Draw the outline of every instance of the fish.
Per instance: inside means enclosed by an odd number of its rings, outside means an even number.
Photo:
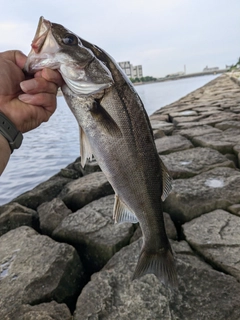
[[[130,81],[116,62],[107,52],[95,45],[81,38],[63,26],[40,17],[39,22],[24,69],[28,73],[34,73],[45,67],[58,70],[66,83],[62,87],[63,96],[79,124],[80,134],[80,149],[82,166],[94,156],[103,172],[112,186],[115,193],[115,201],[113,211],[113,218],[115,223],[139,223],[143,234],[143,242],[132,280],[140,278],[146,274],[152,273],[168,287],[175,290],[178,284],[175,260],[173,252],[165,230],[163,215],[163,202],[171,190],[172,179],[166,167],[158,155],[149,118],[141,100]]]

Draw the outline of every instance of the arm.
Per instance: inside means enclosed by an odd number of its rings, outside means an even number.
[[[43,122],[47,121],[56,109],[56,96],[58,87],[64,84],[59,72],[48,69],[44,69],[36,73],[32,78],[28,79],[22,71],[27,57],[19,51],[7,51],[0,54],[0,112],[4,114],[8,119],[12,121],[16,128],[23,133],[33,129],[40,125]],[[9,159],[11,152],[6,139],[0,134],[0,176],[3,171]]]
[[[11,154],[11,151],[8,143],[6,139],[1,135],[0,136],[0,169],[0,175],[1,175],[7,164]]]

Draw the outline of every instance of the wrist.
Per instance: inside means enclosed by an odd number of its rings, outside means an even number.
[[[11,150],[8,142],[7,139],[0,134],[0,177],[7,164],[11,154]]]
[[[19,131],[17,129],[11,120],[4,115],[4,114],[0,112],[0,135],[4,137],[8,143],[12,153],[14,149],[18,149],[21,145],[23,138],[22,133]]]

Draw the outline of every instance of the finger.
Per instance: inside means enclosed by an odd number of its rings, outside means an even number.
[[[57,87],[61,87],[64,83],[63,79],[61,75],[57,70],[53,70],[48,68],[44,68],[42,71],[42,77],[49,81],[56,83],[59,86]]]
[[[42,77],[36,77],[38,78],[33,78],[29,80],[22,81],[20,84],[20,86],[23,92],[30,94],[34,94],[41,93],[45,92],[46,93],[56,94],[58,89],[57,85],[55,83],[47,81],[47,80]]]
[[[50,113],[49,117],[56,109],[57,101],[56,96],[55,94],[43,93],[39,93],[37,94],[32,95],[28,94],[23,94],[18,97],[22,102],[35,106],[39,106],[44,108],[44,109]]]
[[[26,62],[27,58],[21,51],[17,50],[10,50],[1,53],[1,57],[7,60],[9,60],[13,62],[18,65],[22,70]]]

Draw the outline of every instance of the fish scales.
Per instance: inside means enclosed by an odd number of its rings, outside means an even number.
[[[128,79],[118,65],[106,52],[94,45],[80,38],[59,24],[52,23],[41,17],[39,24],[25,68],[27,72],[35,72],[45,67],[59,70],[63,77],[65,84],[62,89],[65,100],[77,119],[80,129],[81,160],[83,165],[93,153],[115,192],[115,200],[113,215],[115,222],[139,222],[143,233],[143,245],[133,277],[135,280],[148,273],[154,273],[159,279],[172,288],[177,288],[177,278],[173,254],[166,234],[163,217],[162,202],[169,192],[171,179],[157,152],[149,120],[141,100]]]

